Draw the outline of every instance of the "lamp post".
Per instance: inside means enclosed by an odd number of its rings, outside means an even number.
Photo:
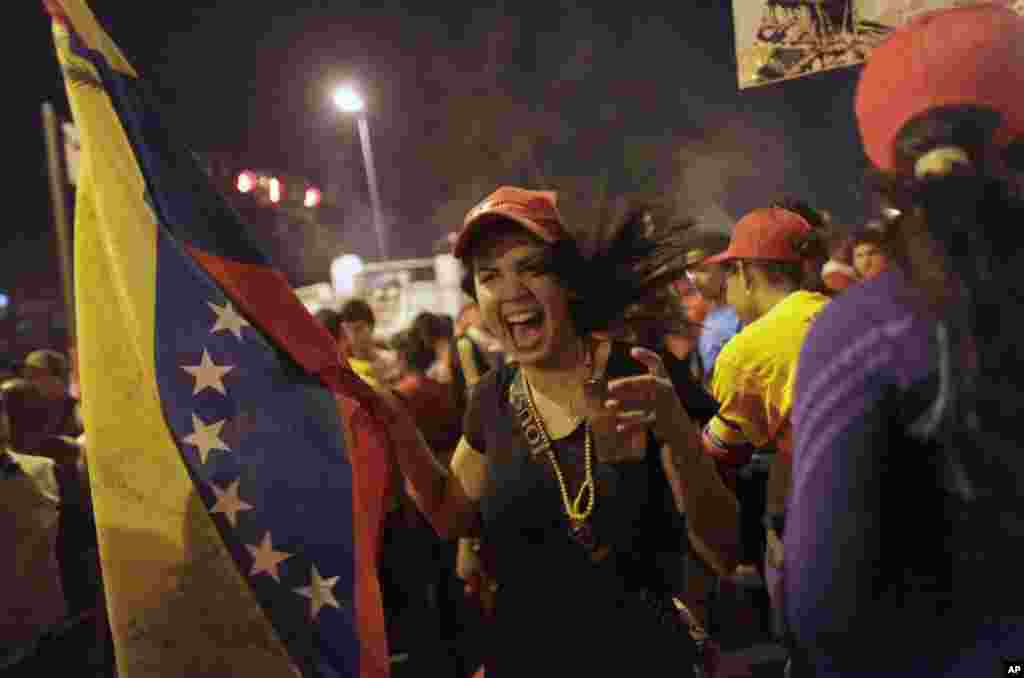
[[[388,255],[381,216],[379,193],[370,141],[368,122],[365,112],[365,104],[363,99],[353,87],[347,85],[339,87],[334,91],[333,100],[336,107],[342,112],[356,116],[358,129],[367,177],[372,209],[372,216],[377,237],[380,254],[382,259],[387,259]]]

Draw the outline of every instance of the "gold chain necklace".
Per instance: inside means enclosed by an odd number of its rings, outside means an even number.
[[[575,499],[570,502],[566,482],[562,471],[553,450],[553,446],[534,402],[530,383],[524,373],[523,378],[526,401],[530,411],[537,423],[537,428],[544,440],[547,454],[554,470],[559,484],[564,507],[569,518],[575,523],[581,523],[587,520],[593,512],[595,501],[593,470],[592,432],[589,421],[585,422],[585,430],[584,461],[585,469],[584,480]],[[584,499],[586,495],[586,505],[584,509],[579,508]]]

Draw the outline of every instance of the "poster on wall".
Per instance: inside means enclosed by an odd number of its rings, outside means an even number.
[[[919,14],[945,8],[989,3],[1006,5],[1024,15],[1024,0],[733,0],[733,12],[739,88],[743,89],[782,81],[863,63],[871,52],[891,31]]]

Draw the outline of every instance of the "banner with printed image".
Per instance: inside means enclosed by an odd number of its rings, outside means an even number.
[[[739,89],[763,85],[863,63],[873,49],[894,29],[921,13],[952,7],[988,3],[1007,5],[1024,15],[1024,0],[733,0],[733,9]]]

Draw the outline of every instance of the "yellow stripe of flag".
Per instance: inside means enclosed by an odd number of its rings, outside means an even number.
[[[157,226],[144,198],[144,181],[126,134],[90,63],[70,53],[67,30],[55,21],[54,35],[75,122],[80,132],[82,153],[75,220],[75,271],[81,387],[89,472],[98,531],[108,608],[121,678],[180,678],[188,676],[294,676],[299,674],[231,559],[192,484],[163,416],[156,386],[154,332]],[[123,73],[134,75],[133,69],[99,25],[88,6],[80,0],[58,0],[75,33]]]

